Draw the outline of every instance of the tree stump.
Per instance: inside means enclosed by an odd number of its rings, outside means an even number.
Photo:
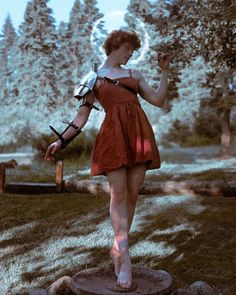
[[[63,176],[63,163],[62,161],[58,161],[56,164],[55,182],[56,184],[56,192],[62,192],[63,190],[64,185]]]
[[[75,294],[82,295],[119,295],[127,293],[130,295],[146,295],[169,294],[172,289],[172,285],[173,281],[172,277],[166,272],[162,270],[153,270],[153,269],[136,266],[133,266],[133,285],[131,289],[132,290],[128,290],[118,287],[116,283],[117,279],[114,273],[113,267],[93,268],[81,271],[74,275],[71,280],[71,284],[70,288]]]
[[[5,182],[6,174],[6,168],[15,168],[17,166],[17,162],[13,159],[7,162],[1,162],[0,165],[0,193],[3,193],[4,191]]]

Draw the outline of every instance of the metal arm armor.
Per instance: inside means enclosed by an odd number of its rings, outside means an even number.
[[[80,100],[81,99],[91,91],[92,91],[95,85],[97,77],[97,73],[93,71],[91,71],[82,79],[81,83],[77,86],[76,87],[74,91],[74,96],[75,98]]]
[[[99,110],[99,108],[86,101],[86,97],[94,88],[97,78],[97,73],[93,71],[91,71],[84,77],[79,85],[75,88],[74,93],[74,97],[79,100],[83,100],[83,102],[81,106],[85,106],[91,108],[95,108],[93,109]]]

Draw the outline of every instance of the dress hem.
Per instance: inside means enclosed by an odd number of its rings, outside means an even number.
[[[149,159],[149,160],[144,161],[140,162],[136,162],[131,165],[127,164],[120,164],[119,166],[111,168],[112,169],[105,169],[102,171],[97,172],[99,173],[93,174],[91,171],[91,176],[98,176],[102,175],[106,176],[106,173],[122,167],[130,168],[133,167],[138,164],[143,164],[147,163],[147,165],[148,165],[146,170],[149,170],[160,169],[161,165],[159,164],[157,164],[151,167],[151,166],[153,163],[153,161]]]

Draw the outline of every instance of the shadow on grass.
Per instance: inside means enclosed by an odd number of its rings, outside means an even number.
[[[235,227],[236,221],[235,210],[236,204],[235,199],[231,199],[223,198],[201,198],[200,206],[202,206],[202,210],[196,210],[199,212],[194,212],[193,208],[194,204],[177,204],[173,207],[157,213],[156,215],[147,216],[143,225],[143,239],[146,232],[148,236],[148,240],[158,243],[162,242],[167,245],[175,247],[176,251],[165,257],[158,257],[158,250],[156,257],[146,256],[147,257],[140,256],[135,258],[132,262],[146,265],[155,269],[163,269],[171,273],[178,288],[191,284],[195,281],[200,280],[207,281],[210,285],[215,285],[221,290],[222,294],[233,294],[236,289],[236,261],[235,257],[236,239],[236,231]],[[137,243],[140,235],[136,234],[129,240],[133,243]],[[154,225],[161,230],[155,235],[152,234]],[[186,223],[191,226],[182,229],[177,226]],[[189,206],[193,207],[189,212]],[[176,231],[173,230],[176,226]]]
[[[0,257],[3,268],[6,272],[6,282],[11,282],[8,289],[8,294],[27,294],[26,287],[47,287],[58,278],[65,275],[71,276],[83,269],[100,266],[110,263],[108,256],[110,246],[112,242],[112,231],[109,222],[108,206],[109,198],[105,195],[73,194],[65,194],[25,196],[2,194],[0,198],[0,204],[3,209],[0,213],[1,235],[0,246],[2,254]],[[130,246],[133,264],[169,271],[174,279],[175,287],[183,287],[199,280],[203,280],[212,285],[216,285],[224,295],[229,294],[233,295],[236,288],[235,271],[236,262],[234,253],[236,238],[235,226],[236,222],[235,211],[236,204],[234,198],[209,198],[189,196],[171,196],[161,197],[140,195],[134,225],[130,234]],[[13,269],[18,269],[18,273],[12,274]]]

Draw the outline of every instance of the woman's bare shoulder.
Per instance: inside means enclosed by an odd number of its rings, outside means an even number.
[[[143,79],[143,75],[142,75],[141,71],[140,71],[136,69],[131,69],[132,75],[135,79],[139,81]]]

